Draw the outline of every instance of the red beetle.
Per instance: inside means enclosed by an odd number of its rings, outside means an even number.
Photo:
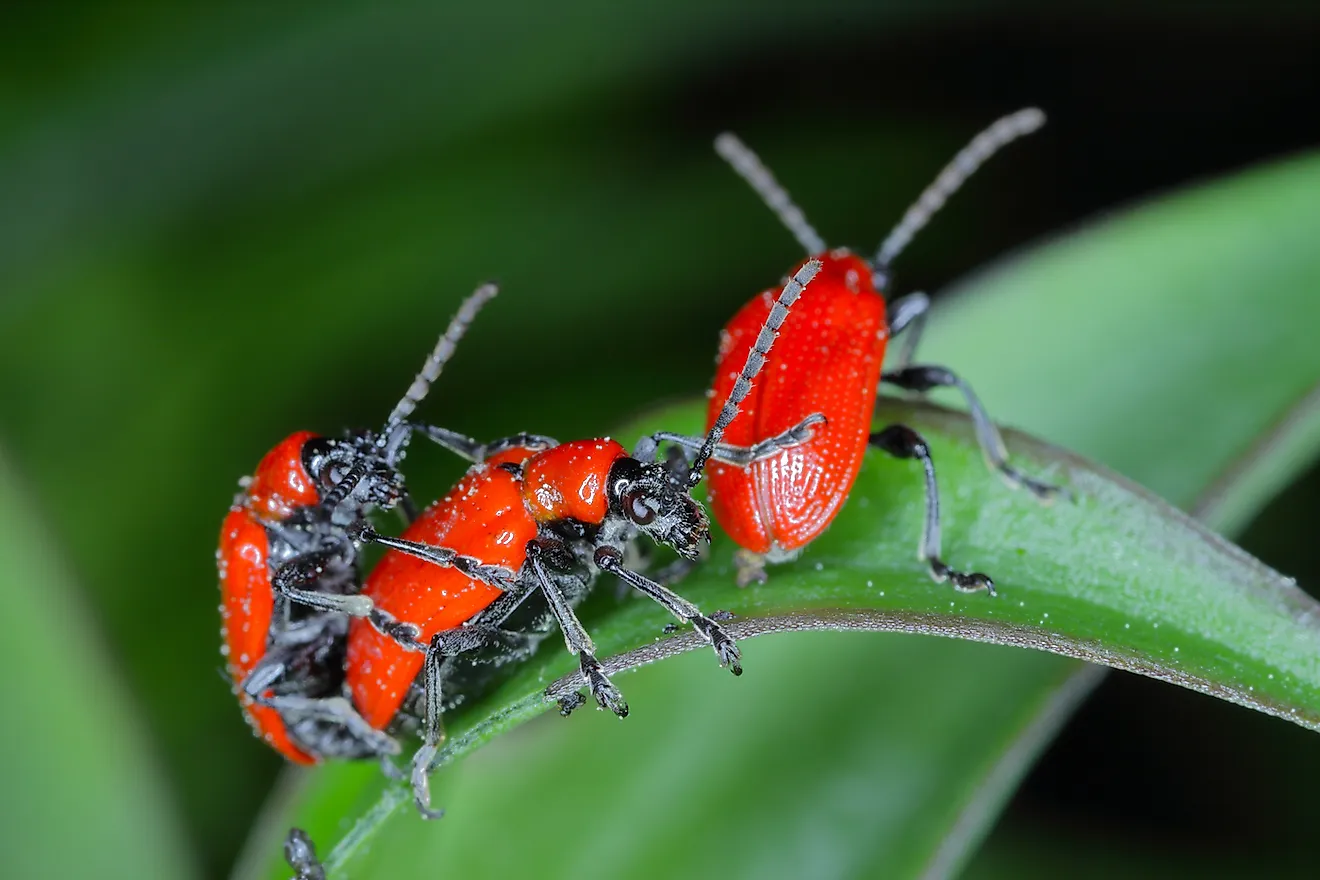
[[[346,681],[355,709],[374,728],[384,732],[400,717],[417,683],[424,694],[423,745],[413,758],[412,779],[418,809],[431,818],[428,774],[442,739],[443,667],[446,658],[495,643],[516,650],[530,640],[527,634],[503,630],[506,619],[532,592],[542,593],[570,651],[578,657],[584,681],[598,704],[624,718],[629,708],[597,658],[592,640],[572,609],[601,570],[616,575],[701,633],[732,672],[741,673],[739,650],[722,626],[680,595],[624,565],[624,547],[642,533],[691,561],[709,540],[709,524],[702,507],[690,496],[706,460],[747,461],[807,438],[815,416],[753,450],[721,443],[723,432],[752,385],[788,309],[820,267],[810,260],[785,286],[777,304],[770,310],[716,421],[704,439],[667,435],[643,438],[632,457],[616,442],[607,438],[559,444],[545,438],[521,435],[486,445],[450,432],[424,429],[430,437],[476,463],[453,490],[421,514],[399,539],[382,536],[363,521],[352,527],[353,538],[392,548],[363,583],[363,594],[375,603],[370,618],[353,620],[348,636]],[[698,450],[693,466],[654,461],[659,439],[674,439]],[[563,715],[585,702],[579,693],[560,701]],[[365,745],[350,738],[344,741],[355,750]]]
[[[727,430],[729,443],[751,446],[792,426],[809,413],[823,413],[827,422],[810,440],[741,468],[716,463],[710,468],[709,499],[715,518],[740,547],[738,584],[765,580],[765,563],[790,560],[828,527],[848,496],[869,446],[900,458],[918,458],[925,467],[926,517],[919,553],[936,581],[950,580],[959,591],[995,590],[987,575],[953,570],[941,559],[939,506],[935,470],[926,441],[914,429],[898,424],[872,433],[871,426],[878,387],[881,382],[919,393],[943,386],[957,388],[966,400],[980,444],[990,465],[1012,484],[1025,486],[1040,498],[1050,498],[1058,488],[1030,478],[1009,465],[1001,437],[970,387],[946,367],[910,364],[930,300],[919,292],[886,304],[882,292],[888,283],[891,263],[955,190],[997,149],[1043,125],[1045,115],[1033,107],[999,119],[960,152],[917,201],[883,243],[872,263],[844,249],[829,250],[785,191],[751,151],[730,133],[719,136],[715,148],[767,203],[812,257],[822,263],[821,273],[789,317],[757,389]],[[766,291],[741,308],[722,333],[708,417],[712,425],[720,413],[716,402],[726,394],[771,305],[772,291]],[[893,369],[881,372],[887,340],[908,330],[908,338]]]
[[[308,722],[301,734],[290,731],[281,712],[306,706],[308,697],[336,689],[342,680],[342,643],[347,627],[344,615],[360,617],[371,612],[371,599],[358,595],[357,551],[345,528],[373,509],[409,505],[398,466],[414,426],[406,421],[429,388],[480,308],[495,295],[495,287],[486,285],[464,302],[403,399],[397,404],[380,432],[358,431],[336,440],[301,431],[288,437],[264,457],[236,499],[222,525],[217,560],[221,593],[222,653],[246,717],[258,735],[293,762],[314,763],[326,737],[345,727],[373,740],[371,749],[388,748],[389,741],[356,717],[346,701],[316,702],[317,720]]]

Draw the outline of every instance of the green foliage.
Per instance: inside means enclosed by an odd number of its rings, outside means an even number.
[[[566,664],[555,642],[499,693],[452,716],[453,732],[475,731],[502,706],[508,732],[434,777],[447,820],[422,824],[367,764],[291,778],[257,815],[279,763],[245,728],[220,672],[212,554],[221,513],[242,473],[289,430],[377,422],[459,299],[487,277],[504,285],[426,405],[428,418],[485,438],[527,428],[566,437],[599,433],[668,398],[690,399],[708,380],[716,327],[797,256],[785,234],[709,153],[709,135],[732,125],[763,153],[832,242],[871,245],[946,156],[989,114],[1052,95],[1048,65],[1010,88],[1017,73],[936,29],[927,4],[792,4],[677,3],[655,13],[500,2],[383,9],[348,3],[296,7],[30,4],[7,12],[0,38],[0,548],[11,631],[0,643],[6,673],[3,851],[16,876],[222,876],[253,827],[239,876],[265,876],[291,816],[309,825],[326,853],[357,819],[374,814],[352,872],[676,873],[698,843],[724,873],[903,876],[956,869],[968,860],[1020,778],[1098,677],[1073,659],[959,641],[868,634],[798,633],[746,640],[747,674],[736,681],[699,651],[620,677],[634,711],[624,724],[592,712],[516,725]],[[1307,157],[1192,192],[1039,251],[965,284],[934,320],[922,356],[965,374],[998,419],[1100,462],[1234,535],[1314,458],[1318,257],[1315,252],[1317,160]],[[930,585],[913,559],[920,501],[911,467],[875,458],[838,528],[764,588],[738,593],[727,582],[727,547],[683,588],[706,607],[735,606],[748,627],[769,616],[851,607],[879,619],[1042,638],[1209,683],[1286,712],[1310,706],[1309,631],[1268,611],[1295,593],[1126,484],[1022,439],[1014,452],[1083,490],[1076,505],[1039,508],[986,475],[956,420],[921,410],[941,461],[950,560],[995,573],[1005,594],[995,601]],[[1025,238],[1055,202],[1056,154],[1094,106],[1075,97],[1052,106],[1065,121],[995,161],[902,260],[902,288],[950,276]],[[1103,874],[1195,873],[1224,867],[1212,854],[1163,840],[1118,847],[1035,827],[995,833],[973,876],[1058,876],[1076,852],[1104,849]],[[1197,737],[1261,758],[1252,791],[1284,805],[1309,842],[1315,746],[1303,730],[1244,712]],[[615,603],[607,586],[586,611],[611,651],[655,644],[661,619],[641,602]],[[1134,192],[1228,164],[1209,142],[1162,152],[1142,137]],[[1310,526],[1284,509],[1267,519],[1271,551],[1305,560]],[[435,496],[458,472],[451,460],[418,449],[408,463],[418,494]],[[1232,53],[1212,52],[1213,70],[1246,76],[1251,46],[1233,29]],[[981,11],[986,40],[1033,29]],[[1241,874],[1278,873],[1291,857],[1263,851]],[[1273,64],[1284,33],[1269,39],[1272,94],[1289,95]],[[939,71],[965,53],[981,81]],[[1146,80],[1120,53],[1106,75]],[[1201,89],[1226,116],[1235,89]]]
[[[5,596],[11,631],[0,642],[0,666],[10,674],[0,726],[5,746],[0,752],[0,777],[7,802],[0,837],[7,873],[15,877],[74,877],[93,872],[100,878],[197,877],[195,861],[182,844],[178,819],[170,809],[158,770],[148,753],[141,720],[132,716],[132,703],[72,587],[62,559],[31,514],[31,503],[9,463],[0,457],[0,553],[12,582],[23,586]]]
[[[1042,738],[1032,725],[1054,725],[1092,680],[1057,661],[905,640],[872,646],[861,639],[781,636],[746,646],[747,681],[726,682],[691,658],[624,681],[636,711],[623,726],[573,718],[579,738],[556,731],[438,775],[439,796],[458,816],[436,827],[421,823],[398,791],[389,792],[333,859],[334,866],[382,876],[437,858],[454,870],[572,875],[590,863],[569,858],[546,866],[544,853],[586,823],[609,847],[582,853],[628,876],[662,872],[674,855],[666,841],[687,840],[714,851],[738,840],[757,854],[721,870],[748,876],[801,874],[907,876],[930,864],[954,865],[994,811],[964,812],[981,776],[1019,772]],[[1320,642],[1315,603],[1290,582],[1130,483],[1053,448],[1016,436],[1009,443],[1019,465],[1068,486],[1073,498],[1046,508],[988,476],[963,417],[888,404],[878,418],[912,423],[930,437],[944,483],[947,556],[994,573],[1002,595],[996,600],[932,586],[914,557],[922,500],[914,465],[871,457],[839,522],[797,562],[774,569],[769,585],[737,590],[726,544],[683,588],[705,607],[732,609],[736,636],[819,628],[931,633],[1047,649],[1183,684],[1315,728],[1320,726]],[[1092,279],[1123,279],[1095,319],[1051,322],[1053,347],[1067,352],[1121,329],[1129,346],[1119,367],[1159,381],[1163,395],[1095,395],[1061,416],[1087,419],[1091,448],[1140,474],[1152,444],[1131,443],[1130,427],[1165,427],[1180,466],[1150,466],[1147,478],[1192,496],[1228,470],[1202,512],[1230,516],[1277,474],[1257,463],[1316,434],[1304,379],[1320,370],[1320,357],[1296,325],[1317,307],[1308,293],[1320,278],[1320,262],[1302,248],[1266,252],[1235,247],[1244,226],[1285,229],[1315,221],[1316,208],[1296,196],[1320,176],[1320,162],[1312,160],[1264,170],[1127,215],[1020,258],[938,318],[963,360],[991,359],[1003,341],[1062,296],[1087,305]],[[1269,393],[1251,383],[1221,384],[1216,399],[1233,419],[1170,420],[1167,400],[1196,399],[1217,376],[1211,355],[1244,336],[1226,316],[1244,275],[1277,273],[1252,333],[1274,341],[1249,352]],[[459,756],[549,707],[540,692],[573,664],[550,645],[492,698],[451,713],[449,757]],[[276,830],[295,820],[324,842],[336,840],[339,816],[360,813],[386,785],[352,767],[319,770],[296,811],[273,822]],[[591,624],[605,654],[636,648],[615,669],[702,647],[691,635],[656,641],[665,620],[656,608],[640,600],[600,609]],[[1055,357],[1054,367],[1017,386],[1020,401],[1086,386],[1095,365],[1084,357]],[[1145,255],[1145,273],[1129,269],[1138,243],[1193,234],[1217,248],[1195,261],[1170,260],[1161,250]],[[699,406],[671,409],[622,433],[625,438],[664,426],[691,431],[699,426]],[[500,825],[530,830],[517,846],[493,847],[477,829]],[[1168,328],[1194,340],[1170,360],[1161,335]],[[1284,425],[1248,459],[1242,454],[1280,422]]]

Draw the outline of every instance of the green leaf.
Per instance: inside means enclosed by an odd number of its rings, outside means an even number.
[[[198,877],[170,806],[141,721],[131,715],[131,703],[63,568],[7,461],[0,455],[0,554],[14,588],[5,594],[10,627],[0,643],[0,665],[8,674],[0,733],[6,746],[0,752],[0,787],[7,801],[6,818],[0,825],[0,846],[7,874],[16,877],[68,877],[92,875],[105,878]]]
[[[568,835],[594,834],[580,857],[609,855],[620,870],[690,857],[663,841],[720,851],[715,844],[757,826],[769,829],[735,863],[751,865],[750,854],[775,854],[785,875],[805,852],[830,853],[839,874],[869,863],[901,876],[920,868],[1003,748],[1076,666],[1046,657],[928,641],[801,635],[748,643],[745,681],[721,680],[701,653],[621,680],[635,710],[624,726],[599,717],[543,724],[537,738],[507,737],[475,759],[437,773],[438,801],[456,809],[440,826],[425,825],[402,809],[366,831],[354,873],[433,860],[449,869],[536,864],[540,873],[569,873],[575,854],[553,846]],[[1002,588],[998,601],[932,587],[913,558],[920,512],[917,476],[907,464],[872,458],[841,520],[798,563],[776,569],[769,586],[741,592],[730,586],[727,547],[682,588],[698,603],[740,611],[740,632],[821,624],[934,632],[1045,647],[1137,669],[1316,726],[1318,634],[1307,616],[1315,605],[1273,572],[1125,481],[1023,437],[1010,442],[1021,463],[1069,484],[1078,499],[1044,509],[988,477],[961,419],[935,411],[898,409],[930,435],[943,480],[949,560],[992,572]],[[1271,168],[1152,207],[1051,247],[992,277],[936,319],[930,360],[954,363],[998,413],[1090,450],[1187,504],[1308,392],[1320,366],[1302,328],[1314,325],[1320,263],[1294,231],[1313,227],[1320,209],[1299,196],[1320,181],[1320,162],[1312,159]],[[455,754],[541,710],[539,689],[570,664],[551,646],[493,698],[452,716],[450,750]],[[316,773],[298,816],[324,845],[336,839],[332,815],[358,815],[383,784],[359,767],[334,767]],[[596,602],[591,624],[603,652],[644,644],[638,656],[657,656],[687,637],[655,642],[662,619],[646,604]],[[1232,381],[1232,367],[1214,362],[1231,346],[1232,358],[1251,357],[1253,382]],[[842,785],[849,778],[868,781],[864,792],[805,790],[814,778]],[[1141,394],[1098,393],[1107,372],[1124,389],[1142,378]],[[920,840],[894,833],[912,813],[928,806],[913,822]],[[1265,279],[1248,306],[1240,303],[1246,278]],[[834,772],[797,775],[798,763],[818,761]],[[800,751],[767,752],[769,741],[791,738]],[[796,780],[797,800],[773,794],[785,779]],[[492,845],[503,829],[516,830],[519,846]],[[938,782],[951,754],[967,762]],[[645,729],[647,711],[664,720],[658,732]],[[1028,355],[1004,357],[1015,338]],[[868,849],[869,839],[911,843]],[[880,810],[892,792],[901,808]],[[554,758],[538,750],[552,737]],[[664,426],[683,429],[672,412]]]
[[[950,877],[967,859],[990,827],[1001,808],[1048,739],[1046,732],[1057,730],[1078,701],[1077,690],[1095,686],[1106,671],[1104,667],[1087,665],[1079,667],[1075,676],[1055,688],[1029,722],[1002,744],[999,760],[985,770],[922,872],[922,877]],[[1199,520],[1230,535],[1245,525],[1246,519],[1281,487],[1287,475],[1296,473],[1315,453],[1320,425],[1320,394],[1312,393],[1271,432],[1263,435],[1247,455],[1226,470],[1223,476],[1204,492],[1193,507]]]

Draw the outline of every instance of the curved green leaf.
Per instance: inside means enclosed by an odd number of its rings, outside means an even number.
[[[1313,726],[1317,723],[1317,634],[1309,618],[1315,605],[1274,573],[1130,484],[1040,444],[1016,437],[1013,451],[1027,464],[1070,483],[1077,501],[1044,509],[988,478],[960,418],[923,409],[913,421],[930,434],[945,485],[947,555],[953,563],[990,570],[1001,584],[1001,599],[956,595],[930,584],[913,558],[921,506],[916,477],[907,464],[873,459],[838,524],[796,564],[776,569],[770,586],[742,592],[730,586],[726,549],[683,588],[706,607],[728,606],[744,616],[734,625],[745,633],[821,625],[943,633],[1032,646],[1105,661],[1201,689]],[[965,298],[936,322],[936,347],[960,367],[997,410],[1103,456],[1186,503],[1309,390],[1320,367],[1302,332],[1320,264],[1288,231],[1315,223],[1317,209],[1294,195],[1320,181],[1320,163],[1310,160],[1268,169],[1142,212],[1059,245],[982,283],[986,295]],[[968,760],[982,769],[1072,667],[1044,658],[913,641],[911,654],[889,646],[874,652],[893,673],[857,691],[858,666],[838,637],[800,636],[747,645],[748,679],[761,662],[779,675],[776,725],[800,726],[842,704],[860,724],[834,727],[848,743],[869,728],[896,755],[905,744],[922,758],[893,765],[848,766],[859,777],[894,784],[897,771],[928,775],[948,755],[932,742],[967,742],[967,736],[939,738],[929,724],[944,694],[979,712],[943,718],[957,728],[984,717],[994,747]],[[452,869],[513,858],[506,849],[460,845],[452,817],[437,830],[397,814],[370,836],[370,864],[383,867],[432,853]],[[539,691],[568,660],[547,651],[490,700],[453,717],[452,755],[542,709]],[[602,773],[673,807],[672,785],[700,804],[699,779],[683,778],[683,766],[711,768],[699,749],[661,754],[640,740],[636,764],[613,766],[613,749],[582,753],[575,774]],[[318,775],[303,801],[317,806],[311,829],[324,842],[335,839],[329,815],[358,815],[382,784],[359,768],[333,768]],[[715,684],[683,683],[686,710],[656,699],[676,743],[692,744],[673,725],[690,723],[722,749],[763,743],[765,729],[695,705]],[[687,637],[654,642],[662,619],[642,603],[629,603],[591,622],[603,652],[648,642],[638,657],[659,657]],[[525,828],[583,828],[590,813],[538,818],[525,792],[550,790],[547,777],[519,780],[520,799],[502,802],[504,819]],[[440,800],[453,793],[474,814],[497,772],[474,761],[438,774]],[[1005,358],[996,330],[1032,331],[1035,320],[1052,331],[1042,357]],[[1078,396],[1108,370],[1126,387],[1130,371],[1163,394]],[[1213,361],[1236,341],[1267,383],[1221,382],[1233,369]],[[934,785],[935,813],[952,823],[956,799],[976,787],[972,774]],[[1274,282],[1249,311],[1255,322],[1245,334],[1237,305],[1242,280],[1253,272]],[[638,715],[648,682],[683,682],[681,674],[652,672],[622,681]],[[959,672],[940,667],[929,651],[961,653],[974,687],[958,690]],[[1215,418],[1175,420],[1169,400],[1211,405]],[[666,827],[642,811],[646,829],[628,836],[632,845],[653,848]],[[925,842],[903,859],[891,851],[886,865],[908,874],[932,853]],[[505,738],[498,756],[526,774],[533,765],[517,758],[532,745]],[[859,703],[871,708],[907,707],[887,723],[867,728]],[[1038,686],[1013,689],[1009,656],[1039,676]],[[789,668],[812,668],[817,674],[780,690],[790,673],[774,665],[780,649]],[[778,765],[770,780],[758,777],[756,803],[743,808],[758,818],[765,789],[789,770]],[[973,697],[1010,693],[994,718]],[[915,689],[908,702],[886,700],[900,677]],[[606,827],[620,833],[635,813],[611,811]],[[881,815],[864,832],[843,835],[854,845],[886,825]],[[461,790],[468,772],[487,783],[479,795]],[[1143,247],[1150,238],[1171,240],[1168,249]],[[869,796],[883,801],[887,787],[871,786]],[[1130,346],[1114,359],[1115,338]],[[640,717],[626,723],[637,739]],[[804,797],[818,809],[830,799]],[[680,664],[698,670],[700,655]],[[1178,246],[1182,234],[1201,243]]]
[[[744,590],[733,586],[730,548],[722,546],[684,588],[707,608],[729,609],[738,616],[728,627],[740,639],[771,633],[826,629],[920,633],[1036,648],[1151,675],[1320,729],[1320,633],[1315,603],[1271,570],[1141,489],[1060,451],[1015,434],[1008,441],[1018,461],[1069,486],[1078,498],[1043,510],[1030,498],[989,479],[964,417],[928,408],[886,407],[886,413],[917,427],[930,438],[943,472],[960,488],[949,512],[950,557],[974,559],[997,578],[1001,596],[961,595],[931,583],[915,556],[922,502],[917,474],[909,464],[873,457],[855,488],[850,508],[866,513],[841,518],[803,562],[775,569],[770,585]],[[549,707],[544,693],[561,694],[580,685],[570,658],[549,645],[490,700],[456,717],[443,758],[452,760]],[[645,601],[628,601],[592,628],[610,671],[621,671],[701,647],[691,633],[661,639],[665,616]],[[775,651],[763,673],[759,643],[744,644],[747,675],[772,681],[788,695],[810,695],[813,681],[835,675],[852,684],[856,666],[823,642],[799,640],[792,651]],[[973,716],[994,716],[977,698],[998,698],[984,679],[977,651],[933,646],[916,651],[924,669],[967,670],[966,681],[939,694],[951,719],[977,705]],[[729,693],[716,683],[701,688],[694,680],[682,714],[706,749],[726,749],[739,726],[773,724],[773,719],[718,718]],[[1071,674],[1065,666],[1033,667],[1023,658],[1018,668],[1001,670],[1019,681],[1032,672],[1049,688]],[[699,405],[657,417],[651,425],[691,423],[700,419]],[[938,701],[918,678],[904,703],[925,697],[926,711],[938,716]],[[812,719],[825,743],[832,724],[828,708],[810,704]],[[380,791],[378,780],[353,772],[368,790]],[[696,670],[714,659],[701,652],[687,667]],[[831,706],[853,716],[860,708],[846,701]],[[803,765],[778,771],[802,781]],[[493,871],[503,863],[477,861],[473,867]],[[517,793],[489,794],[503,805]],[[673,773],[664,760],[648,772]],[[878,717],[888,713],[887,704],[870,706]],[[772,702],[763,711],[782,712],[787,706]],[[682,732],[652,732],[683,740]],[[1030,715],[1024,706],[1003,710]],[[639,709],[652,700],[633,697]],[[479,810],[468,796],[464,810]],[[627,859],[646,859],[630,848]]]
[[[1106,670],[1101,666],[1084,665],[1044,700],[1038,712],[1023,727],[1004,742],[997,762],[985,768],[921,874],[924,879],[953,876],[983,837],[999,811],[1044,745],[1079,701],[1077,692],[1098,684]],[[1232,535],[1283,485],[1289,475],[1295,475],[1320,447],[1320,409],[1320,388],[1311,394],[1273,430],[1261,437],[1246,457],[1230,466],[1198,499],[1192,510],[1201,522]]]

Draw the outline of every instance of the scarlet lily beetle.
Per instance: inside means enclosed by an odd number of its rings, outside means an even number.
[[[955,388],[964,396],[986,461],[1013,486],[1023,486],[1044,500],[1060,490],[1013,469],[998,431],[969,385],[946,367],[911,364],[930,300],[920,292],[886,303],[881,293],[889,285],[892,262],[933,215],[982,163],[1005,145],[1043,125],[1044,113],[1031,107],[997,120],[962,149],[923,193],[881,245],[871,263],[845,249],[830,249],[756,155],[730,133],[716,139],[716,148],[774,212],[812,258],[823,265],[821,273],[788,320],[755,394],[727,429],[730,443],[752,446],[817,411],[828,421],[810,440],[741,468],[715,463],[710,470],[709,499],[715,518],[739,546],[738,584],[765,580],[765,563],[790,560],[828,527],[848,496],[869,446],[899,458],[920,459],[925,473],[926,513],[919,553],[936,582],[950,581],[959,591],[996,590],[986,574],[954,570],[941,557],[939,501],[935,468],[925,438],[903,424],[870,431],[879,384],[922,393],[941,387]],[[723,329],[707,424],[720,417],[717,402],[725,395],[770,306],[772,291],[766,291],[743,307]],[[894,368],[881,372],[887,342],[906,331],[907,337]]]
[[[317,749],[308,747],[328,730],[350,729],[371,740],[373,750],[388,749],[391,743],[359,719],[345,700],[314,701],[322,716],[318,735],[291,733],[280,711],[304,706],[311,695],[329,692],[341,684],[343,640],[347,627],[344,615],[361,618],[371,612],[372,600],[358,594],[360,576],[356,566],[356,549],[346,529],[372,509],[411,508],[398,467],[415,426],[406,421],[429,389],[481,307],[495,295],[495,287],[486,284],[465,301],[380,432],[358,431],[337,440],[299,431],[284,440],[262,459],[252,477],[241,481],[242,489],[222,524],[217,560],[222,602],[222,654],[247,719],[257,735],[290,760],[305,764],[317,761]]]
[[[692,467],[654,461],[658,437],[642,438],[633,457],[610,438],[565,443],[523,435],[485,445],[444,429],[418,429],[475,464],[451,492],[430,507],[398,539],[381,535],[364,522],[353,526],[354,538],[391,548],[364,583],[363,594],[375,603],[370,618],[353,620],[348,637],[346,682],[357,712],[382,733],[395,723],[419,680],[424,695],[423,744],[413,757],[412,780],[417,807],[427,818],[441,815],[430,808],[429,773],[443,738],[442,724],[444,665],[447,658],[494,643],[515,652],[526,643],[526,634],[503,630],[500,626],[531,593],[542,593],[595,702],[624,718],[629,706],[605,673],[590,636],[572,609],[601,570],[615,575],[700,633],[735,675],[741,672],[739,648],[720,624],[668,588],[624,564],[626,545],[642,533],[688,560],[697,558],[711,536],[705,510],[690,496],[708,459],[745,464],[809,437],[815,416],[752,449],[723,444],[723,433],[752,386],[789,308],[821,267],[810,260],[787,283],[766,317],[716,420],[704,438],[678,438],[698,450]],[[586,701],[579,693],[559,701],[565,715]]]

